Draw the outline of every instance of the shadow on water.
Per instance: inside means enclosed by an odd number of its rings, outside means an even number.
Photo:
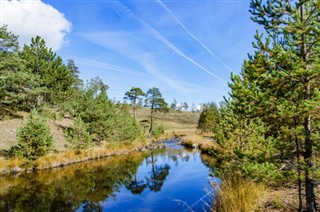
[[[208,194],[212,192],[209,181],[210,175],[210,167],[214,164],[196,151],[187,150],[182,147],[171,142],[166,142],[166,149],[149,152],[140,152],[78,164],[58,169],[41,171],[34,173],[24,173],[17,176],[5,177],[0,177],[0,211],[165,211],[182,211],[187,209],[186,205],[196,211],[203,211],[206,202],[211,202]]]

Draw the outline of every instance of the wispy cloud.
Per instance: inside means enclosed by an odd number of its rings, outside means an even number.
[[[77,64],[84,65],[105,70],[109,70],[136,76],[152,81],[152,79],[156,79],[156,81],[163,83],[169,88],[173,91],[178,93],[182,95],[187,95],[190,93],[208,91],[213,91],[212,89],[203,87],[198,85],[180,81],[172,77],[174,75],[168,76],[165,72],[161,71],[159,67],[164,67],[166,64],[160,64],[156,58],[159,57],[153,52],[149,52],[144,48],[139,45],[139,41],[133,43],[132,39],[141,34],[141,31],[131,32],[130,37],[127,32],[115,31],[117,32],[110,31],[105,32],[101,32],[84,34],[78,35],[92,42],[114,51],[124,56],[136,64],[138,68],[134,69],[95,60],[88,59],[82,58],[74,58]],[[108,39],[104,38],[108,37]]]
[[[136,20],[143,26],[158,40],[177,54],[179,55],[205,72],[210,75],[223,82],[224,83],[226,83],[226,81],[216,74],[213,73],[209,70],[188,56],[180,49],[172,43],[164,36],[162,34],[152,27],[146,22],[137,16],[127,7],[120,2],[117,2],[117,3],[123,11]]]
[[[191,37],[199,44],[212,56],[221,63],[225,67],[231,72],[234,71],[224,62],[216,55],[212,52],[210,48],[206,45],[198,38],[192,33],[190,31],[176,16],[171,9],[170,9],[160,0],[156,0],[160,5],[160,6],[164,9],[170,14],[177,24],[181,26],[186,33]]]
[[[84,65],[96,68],[100,68],[104,70],[112,71],[127,74],[137,76],[141,78],[149,79],[151,77],[146,76],[146,74],[140,72],[129,68],[112,64],[95,60],[88,59],[77,57],[72,58],[78,63],[76,64]]]

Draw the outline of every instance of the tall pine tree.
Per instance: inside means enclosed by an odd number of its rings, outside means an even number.
[[[232,75],[231,91],[230,95],[231,99],[227,106],[235,116],[240,118],[237,126],[240,130],[245,128],[253,120],[260,119],[266,128],[264,135],[265,139],[270,140],[265,145],[272,143],[273,152],[265,160],[273,161],[284,171],[297,171],[299,190],[299,211],[302,211],[302,189],[304,185],[307,211],[316,211],[315,188],[316,176],[314,172],[315,168],[316,158],[319,154],[319,133],[320,121],[319,106],[320,48],[320,2],[316,0],[296,0],[292,1],[274,0],[263,1],[259,0],[251,0],[250,11],[252,15],[252,20],[263,26],[266,33],[266,37],[257,32],[254,44],[256,50],[244,64],[240,76]],[[234,142],[244,142],[238,140]],[[239,144],[233,146],[239,147]],[[263,147],[267,150],[267,146]]]

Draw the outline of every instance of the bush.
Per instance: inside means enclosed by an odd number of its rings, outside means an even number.
[[[241,168],[243,173],[247,176],[255,180],[256,181],[267,183],[268,182],[275,182],[280,179],[282,175],[281,174],[278,170],[277,166],[276,166],[272,163],[264,162],[266,163],[249,162],[247,162],[243,164]]]
[[[54,141],[52,136],[50,132],[50,128],[47,119],[38,114],[38,112],[34,110],[31,113],[25,125],[18,130],[17,135],[18,145],[13,147],[9,151],[10,156],[21,156],[33,160],[48,153],[54,149]]]
[[[156,138],[158,138],[165,133],[164,127],[162,126],[158,126],[153,129],[151,134]]]
[[[78,150],[81,149],[85,149],[89,148],[92,144],[92,137],[88,131],[88,129],[87,124],[83,122],[83,120],[79,117],[77,117],[74,122],[73,126],[72,127],[67,129],[65,133],[66,137],[68,143],[70,143],[71,147]]]

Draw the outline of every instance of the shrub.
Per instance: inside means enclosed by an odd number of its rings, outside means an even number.
[[[79,117],[77,117],[74,122],[73,126],[70,128],[66,129],[65,135],[66,135],[67,142],[71,145],[72,148],[77,149],[85,149],[89,148],[92,144],[92,137],[88,131],[88,127],[86,123],[84,123],[82,119]]]
[[[42,156],[48,153],[54,149],[54,141],[52,136],[50,132],[49,123],[48,125],[47,119],[38,114],[39,113],[35,110],[31,112],[31,113],[25,125],[18,130],[17,135],[18,145],[13,147],[9,151],[10,155],[15,156],[21,156],[30,159],[34,160],[40,156]]]
[[[277,166],[276,166],[272,163],[265,162],[265,163],[250,162],[246,162],[241,166],[242,171],[245,175],[246,176],[250,177],[256,181],[267,183],[268,182],[274,182],[280,179],[281,179],[281,174],[278,170]]]
[[[155,127],[152,131],[152,136],[155,136],[153,137],[158,138],[165,133],[164,127],[160,125],[160,126]]]

